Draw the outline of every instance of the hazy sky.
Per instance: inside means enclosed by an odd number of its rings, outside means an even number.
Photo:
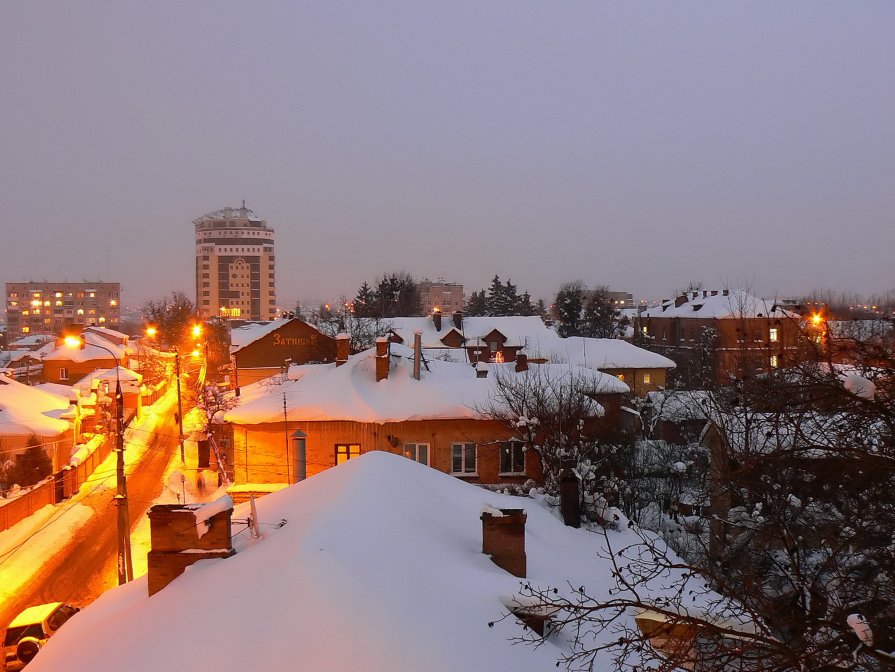
[[[391,270],[461,282],[470,290],[486,285],[495,273],[546,299],[561,281],[578,278],[655,299],[694,279],[713,286],[749,283],[758,294],[791,294],[825,286],[864,293],[895,289],[895,2],[848,1],[608,3],[563,1],[251,2],[244,0],[126,2],[3,0],[0,14],[0,281],[105,279],[122,282],[127,305],[179,289],[194,294],[194,217],[243,200],[276,229],[278,295],[282,303],[354,293],[360,282]]]

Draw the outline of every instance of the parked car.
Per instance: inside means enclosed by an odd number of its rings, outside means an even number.
[[[3,642],[3,669],[7,672],[21,669],[34,658],[45,643],[60,627],[79,611],[77,607],[61,602],[54,602],[30,607],[22,612],[11,622],[6,631]]]

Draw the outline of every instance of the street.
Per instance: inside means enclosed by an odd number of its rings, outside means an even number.
[[[81,502],[94,509],[95,514],[79,532],[46,563],[40,574],[12,599],[0,606],[0,628],[7,623],[25,608],[37,604],[55,601],[64,601],[83,607],[117,584],[117,513],[113,502],[115,478],[113,474],[106,480],[109,486],[85,497]],[[147,449],[128,477],[130,527],[132,531],[162,490],[164,474],[171,460],[179,452],[178,431],[172,410],[158,426],[156,435],[149,440]]]

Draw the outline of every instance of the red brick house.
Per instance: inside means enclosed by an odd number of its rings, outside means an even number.
[[[275,385],[268,382],[242,388],[238,406],[226,413],[225,453],[235,483],[290,484],[375,449],[402,455],[444,472],[475,483],[520,483],[544,478],[540,459],[502,422],[485,418],[480,411],[492,400],[496,378],[502,375],[528,375],[513,364],[480,365],[480,371],[465,364],[436,360],[419,363],[419,378],[414,377],[414,350],[380,339],[376,348],[328,364],[292,367],[287,380]],[[605,414],[598,421],[614,427],[618,422],[620,400],[629,388],[613,376],[589,370]],[[563,367],[562,374],[568,376],[568,367]]]
[[[230,353],[235,376],[231,382],[234,387],[241,387],[284,372],[290,364],[325,363],[335,361],[335,339],[321,332],[311,325],[298,318],[287,318],[265,323],[253,323],[232,330]]]
[[[649,348],[668,357],[677,363],[679,373],[686,383],[703,386],[708,377],[718,384],[726,384],[732,379],[783,366],[797,358],[800,344],[799,316],[770,301],[753,296],[742,290],[701,290],[685,294],[641,313],[639,321],[639,339]]]

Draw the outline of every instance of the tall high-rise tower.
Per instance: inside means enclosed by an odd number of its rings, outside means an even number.
[[[241,208],[225,208],[207,214],[194,220],[196,240],[196,303],[200,316],[204,318],[218,316],[230,319],[259,320],[270,320],[276,317],[274,230],[251,210],[246,208],[244,200]]]

